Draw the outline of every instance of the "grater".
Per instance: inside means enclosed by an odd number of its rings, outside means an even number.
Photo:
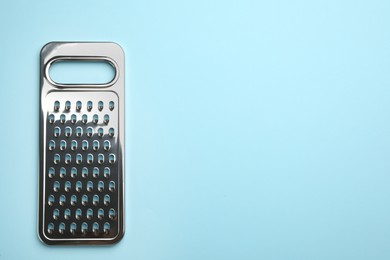
[[[119,241],[124,233],[124,53],[120,46],[114,43],[104,42],[50,42],[42,48],[40,58],[40,142],[38,228],[38,233],[41,240],[48,244],[110,244]],[[57,61],[97,61],[109,63],[115,70],[115,75],[111,82],[102,84],[67,84],[54,82],[49,75],[50,66]]]

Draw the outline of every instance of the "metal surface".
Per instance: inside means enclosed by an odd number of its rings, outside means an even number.
[[[108,244],[117,242],[121,239],[124,233],[124,54],[120,46],[114,43],[80,42],[51,42],[44,46],[41,52],[40,69],[40,142],[38,228],[38,233],[41,240],[48,244]],[[109,62],[115,69],[115,77],[111,82],[104,84],[60,84],[50,80],[49,71],[51,64],[61,60],[80,60],[103,61]]]

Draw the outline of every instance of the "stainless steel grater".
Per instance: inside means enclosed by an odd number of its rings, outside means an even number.
[[[51,42],[44,46],[41,52],[40,63],[40,153],[39,176],[39,216],[38,233],[41,240],[48,244],[108,244],[117,242],[121,239],[124,233],[124,52],[116,43],[98,42]],[[103,84],[62,84],[54,82],[49,75],[50,66],[56,62],[65,60],[98,61],[108,62],[115,70],[115,77],[111,82]]]

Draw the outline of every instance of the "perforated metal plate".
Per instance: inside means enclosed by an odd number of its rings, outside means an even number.
[[[39,198],[39,236],[46,244],[104,244],[117,242],[123,235],[124,229],[123,217],[124,191],[124,84],[123,74],[124,70],[124,57],[122,49],[114,43],[68,43],[54,42],[46,45],[41,51],[41,88],[40,145]],[[91,84],[76,84],[70,85],[54,83],[48,75],[50,65],[57,61],[65,59],[84,60],[103,60],[109,62],[116,70],[115,78],[109,83],[97,85]]]

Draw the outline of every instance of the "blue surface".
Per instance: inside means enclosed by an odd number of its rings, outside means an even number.
[[[0,194],[1,216],[0,259],[186,259],[265,259],[270,260],[335,259],[390,259],[390,101],[390,1],[265,1],[179,0],[173,1],[64,1],[4,1],[0,3],[1,62],[1,171]],[[118,245],[106,247],[47,247],[39,241],[36,232],[37,216],[39,52],[44,43],[55,40],[106,40],[118,42],[126,52],[127,143],[126,194],[126,235]]]
[[[103,84],[108,83],[114,79],[115,75],[115,71],[114,67],[107,62],[97,61],[79,61],[61,61],[55,62],[50,66],[49,75],[53,81],[58,83],[77,84],[83,83],[94,84]]]

